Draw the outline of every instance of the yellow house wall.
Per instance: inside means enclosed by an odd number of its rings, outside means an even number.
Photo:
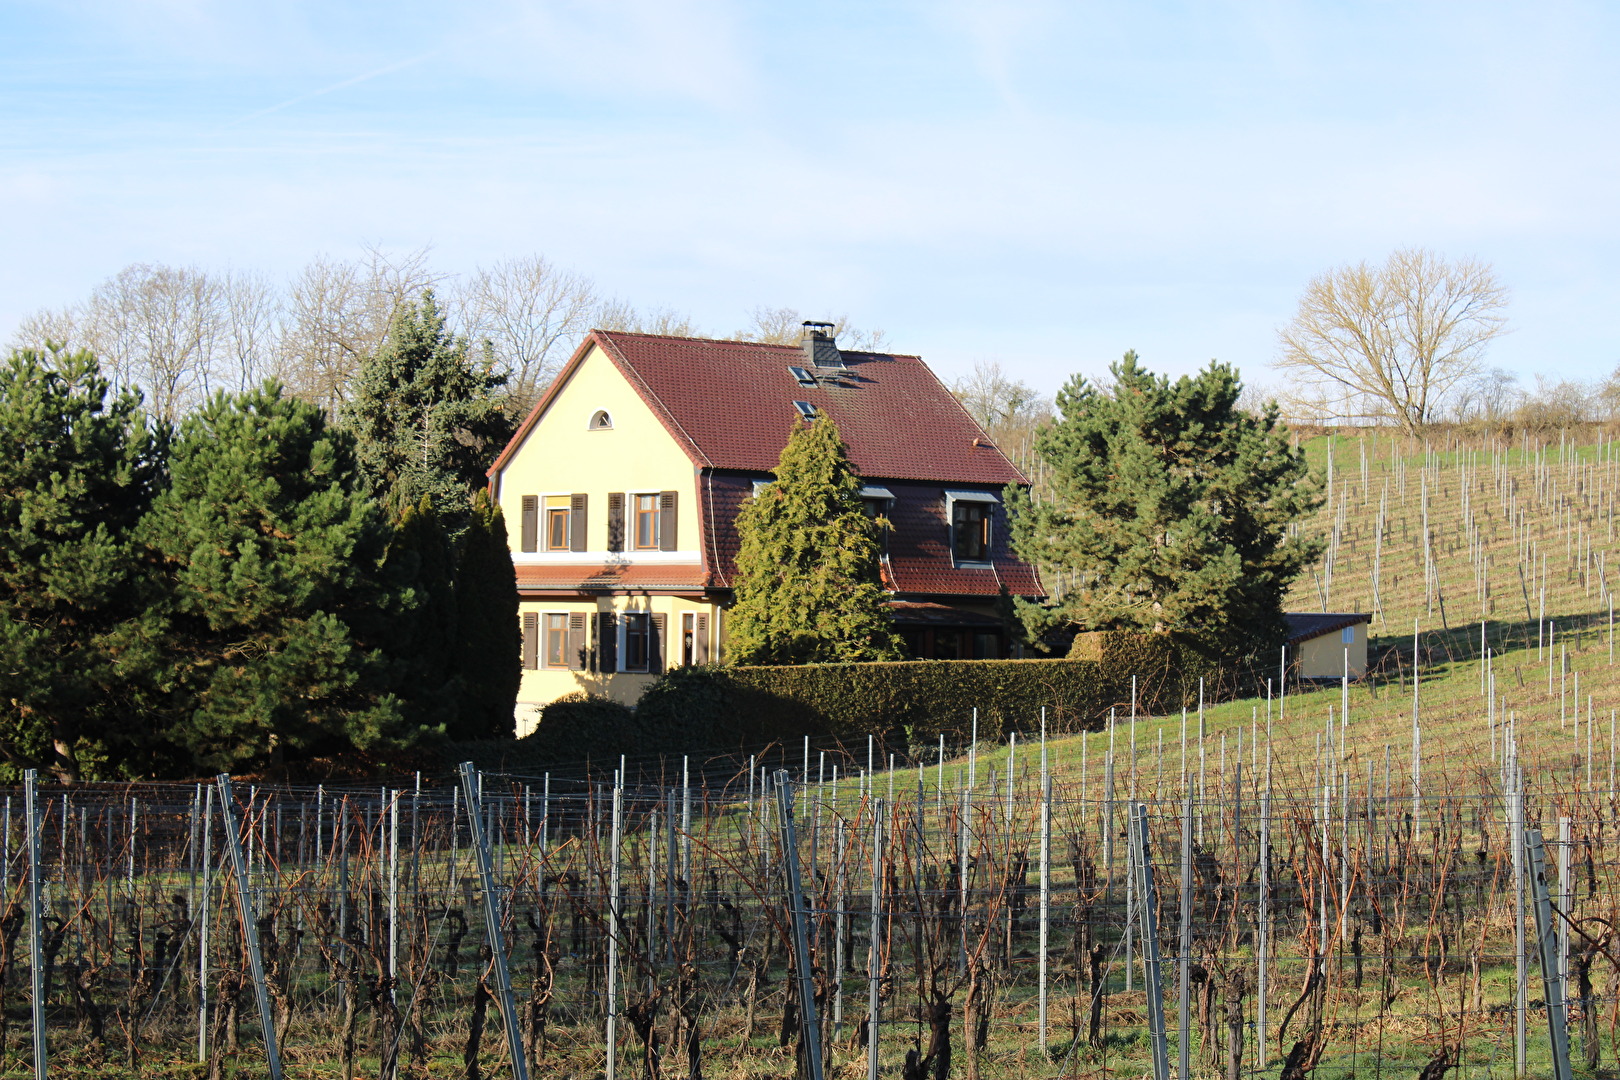
[[[593,346],[563,385],[494,480],[497,498],[505,515],[514,562],[520,565],[693,564],[701,563],[696,468],[679,445],[605,354]],[[518,736],[534,731],[543,704],[580,690],[632,705],[657,676],[649,673],[602,673],[541,668],[522,671],[516,714]],[[608,493],[634,493],[677,491],[677,550],[608,552]],[[720,625],[713,605],[669,596],[615,596],[562,601],[522,600],[519,619],[525,613],[660,612],[667,616],[663,648],[665,668],[679,663],[681,616],[688,611],[709,613],[712,657]],[[522,497],[565,496],[576,493],[587,495],[585,552],[521,552]],[[608,412],[614,424],[610,430],[590,430],[590,420],[600,409]]]
[[[1353,625],[1354,639],[1351,643],[1342,643],[1340,630],[1304,641],[1299,647],[1299,671],[1303,678],[1337,678],[1343,675],[1345,663],[1345,649],[1349,650],[1349,673],[1351,678],[1359,678],[1366,672],[1368,655],[1367,622]]]
[[[518,738],[533,732],[539,721],[540,710],[549,702],[569,693],[584,692],[632,706],[657,677],[656,673],[622,672],[608,673],[542,667],[522,670],[516,715]],[[665,613],[667,630],[660,644],[663,670],[678,666],[682,661],[681,644],[682,616],[688,612],[709,614],[709,656],[714,659],[719,618],[715,604],[672,596],[617,596],[581,601],[524,600],[520,604],[520,626],[523,614],[623,612]],[[540,663],[545,663],[543,637],[540,650]]]
[[[593,346],[495,479],[498,499],[507,523],[510,545],[518,561],[579,563],[590,561],[634,562],[641,558],[662,563],[699,561],[696,471],[690,459],[609,359]],[[677,491],[677,552],[607,552],[607,496],[609,492],[642,493]],[[565,495],[582,492],[588,496],[586,552],[520,553],[522,496]],[[606,410],[615,424],[611,430],[589,431],[590,418],[599,410]]]

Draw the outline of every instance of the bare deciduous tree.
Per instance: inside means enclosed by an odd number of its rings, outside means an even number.
[[[748,325],[734,333],[736,340],[755,341],[770,344],[797,345],[802,338],[804,318],[798,310],[790,307],[770,307],[761,305],[756,307],[750,312]],[[833,332],[841,348],[859,352],[882,352],[888,347],[887,334],[881,329],[862,330],[851,324],[846,315],[830,320],[834,326]]]
[[[1051,419],[1053,413],[1052,402],[1024,383],[1009,376],[998,361],[979,361],[971,374],[955,380],[950,387],[951,391],[996,444],[1016,457],[1042,424]]]
[[[688,337],[701,337],[703,333],[689,316],[667,308],[656,308],[643,312],[627,302],[615,298],[602,302],[596,314],[595,323],[598,328],[626,332]]]
[[[579,339],[589,330],[602,309],[594,284],[586,277],[560,269],[542,256],[535,255],[503,261],[477,271],[460,294],[469,339],[488,345],[498,368],[507,374],[506,387],[516,415],[524,414],[545,389]]]
[[[1394,252],[1381,267],[1362,263],[1329,270],[1309,282],[1293,320],[1280,331],[1281,349],[1277,365],[1296,389],[1295,404],[1324,418],[1392,420],[1411,433],[1436,417],[1450,391],[1477,373],[1486,345],[1506,330],[1507,293],[1488,264],[1469,259],[1452,262],[1424,249],[1405,249]]]
[[[1495,367],[1480,372],[1472,378],[1461,382],[1454,392],[1451,408],[1452,415],[1459,423],[1495,425],[1506,421],[1512,417],[1525,399],[1515,374],[1500,367]]]
[[[348,384],[363,359],[373,354],[385,336],[395,312],[446,277],[428,266],[426,248],[391,257],[373,246],[364,261],[335,261],[317,257],[294,279],[289,289],[287,319],[282,335],[278,373],[294,393],[333,412],[348,398]]]

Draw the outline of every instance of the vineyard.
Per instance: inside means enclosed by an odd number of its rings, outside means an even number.
[[[41,1053],[58,1076],[866,1077],[1423,1076],[1614,1075],[1620,1028],[1617,694],[1610,553],[1620,454],[1611,443],[1422,445],[1378,436],[1317,438],[1308,448],[1329,482],[1319,527],[1329,549],[1291,601],[1293,609],[1373,612],[1373,670],[1355,683],[1303,684],[1282,665],[1262,696],[1151,716],[1123,700],[1100,732],[1045,732],[1039,715],[1003,743],[775,746],[752,757],[629,760],[587,776],[486,770],[367,788],[232,784],[43,787],[6,791],[0,936],[0,1070],[27,1076]]]

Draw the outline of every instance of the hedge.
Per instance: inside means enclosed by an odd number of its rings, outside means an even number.
[[[980,738],[996,738],[1010,730],[1036,730],[1044,706],[1050,731],[1097,729],[1120,699],[1118,684],[1105,677],[1100,664],[1082,660],[914,661],[877,663],[684,669],[648,689],[637,709],[639,719],[652,731],[676,731],[712,746],[754,744],[805,736],[856,739],[875,734],[891,744],[932,742],[940,733],[957,742],[968,739],[976,707]]]
[[[1222,663],[1204,644],[1193,638],[1180,635],[1123,631],[1092,631],[1076,634],[1068,655],[1071,659],[1095,662],[1112,674],[1128,695],[1132,677],[1137,678],[1137,703],[1144,712],[1163,714],[1197,703],[1200,677],[1206,680],[1206,698],[1216,700],[1218,685],[1224,686]]]

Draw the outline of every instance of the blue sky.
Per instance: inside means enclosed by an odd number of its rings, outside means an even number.
[[[432,3],[11,0],[0,16],[0,334],[34,308],[72,303],[123,265],[140,260],[290,273],[314,255],[353,256],[367,242],[401,250],[432,244],[437,265],[460,272],[505,256],[541,252],[638,305],[686,310],[715,333],[736,329],[755,305],[784,305],[886,328],[896,349],[923,354],[947,377],[992,358],[1049,392],[1073,372],[1096,373],[1131,347],[1155,370],[1189,371],[1215,356],[1268,384],[1276,334],[1312,273],[1412,245],[1489,260],[1512,291],[1513,334],[1494,345],[1490,361],[1524,375],[1605,377],[1620,361],[1616,326],[1620,5],[1597,3],[976,2],[783,4],[693,0]]]

